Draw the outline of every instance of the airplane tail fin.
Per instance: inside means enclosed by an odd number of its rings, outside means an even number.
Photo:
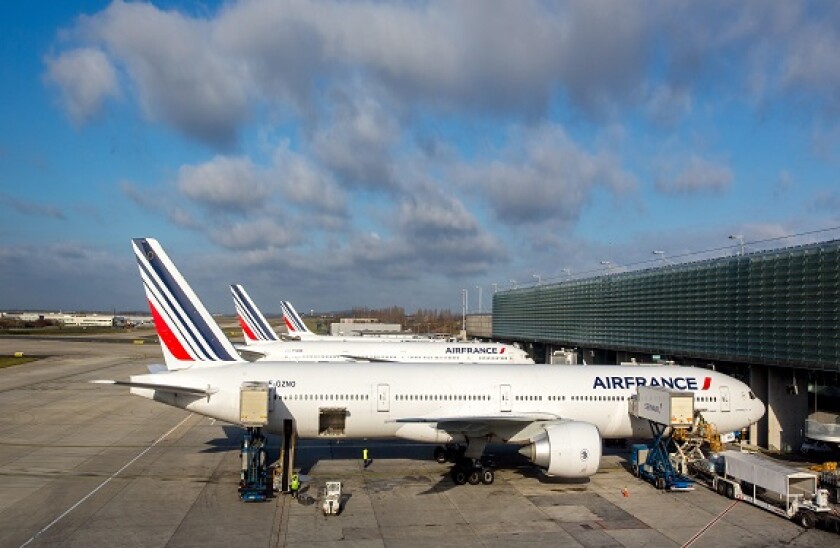
[[[238,284],[230,286],[242,330],[247,344],[260,341],[277,341],[279,338],[262,313],[253,302],[243,286]]]
[[[149,238],[135,238],[132,242],[142,281],[168,369],[180,369],[238,362],[243,361],[176,267],[157,240]]]
[[[313,334],[308,328],[293,306],[289,301],[281,301],[281,307],[283,314],[285,324],[290,335],[294,336],[307,335]]]

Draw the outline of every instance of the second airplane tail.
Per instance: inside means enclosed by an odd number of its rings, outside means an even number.
[[[254,303],[242,285],[237,285],[230,286],[239,321],[242,328],[246,344],[249,344],[260,341],[278,341],[279,338],[262,313]]]
[[[242,361],[231,343],[224,335],[219,327],[183,277],[157,240],[149,238],[137,238],[132,241],[147,299],[161,344],[168,369],[182,369],[190,367],[216,365]]]
[[[307,327],[302,319],[293,306],[290,301],[281,301],[281,308],[283,313],[284,321],[287,328],[289,335],[296,336],[304,336],[313,334]]]

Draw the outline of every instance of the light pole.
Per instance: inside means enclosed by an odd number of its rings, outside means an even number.
[[[607,267],[608,273],[611,272],[612,265],[611,261],[603,260],[605,261],[600,261],[600,264]]]
[[[657,256],[659,261],[663,264],[665,264],[669,261],[665,258],[665,252],[660,250],[655,250],[651,252]]]
[[[466,330],[466,320],[467,298],[467,289],[462,289],[462,331],[465,332]]]
[[[745,246],[744,241],[744,236],[741,234],[731,234],[730,236],[729,234],[729,239],[736,240],[739,242],[739,251],[738,256],[742,256],[744,253]]]
[[[541,285],[541,276],[538,274],[533,274],[532,277],[536,279],[536,284],[537,286]]]
[[[482,290],[481,286],[475,286],[478,292],[478,313],[481,314],[482,312]]]

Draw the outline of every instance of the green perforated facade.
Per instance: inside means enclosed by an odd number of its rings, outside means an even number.
[[[536,342],[736,362],[794,366],[835,371],[840,369],[840,239],[829,242],[578,280],[500,292],[493,298],[493,336],[498,339]]]

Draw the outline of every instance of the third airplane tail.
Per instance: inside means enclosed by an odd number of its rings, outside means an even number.
[[[132,241],[142,280],[168,369],[181,369],[200,366],[217,365],[242,361],[230,341],[225,337],[220,328],[200,301],[157,240],[149,238],[137,238]]]

